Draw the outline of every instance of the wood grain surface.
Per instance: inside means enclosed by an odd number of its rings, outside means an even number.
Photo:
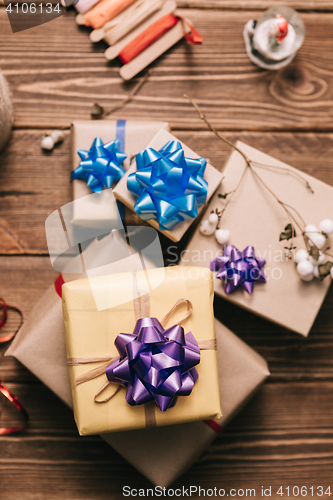
[[[258,499],[260,497],[261,486],[270,487],[276,492],[280,486],[322,485],[327,487],[330,483],[333,460],[331,448],[333,437],[329,415],[333,412],[332,384],[308,384],[266,384],[242,412],[215,441],[190,471],[172,485],[173,489],[192,486],[206,488],[223,488],[227,491],[232,488],[256,489]],[[70,410],[44,387],[24,384],[10,384],[9,388],[25,403],[32,418],[31,424],[22,437],[16,436],[1,438],[1,457],[0,466],[2,470],[1,487],[3,500],[12,500],[13,491],[21,498],[62,500],[82,499],[121,499],[123,484],[135,488],[148,488],[152,486],[135,469],[98,437],[78,437]],[[281,409],[281,399],[285,403]],[[47,496],[43,497],[43,492],[47,492]]]
[[[307,28],[306,40],[294,63],[285,70],[269,73],[258,69],[249,62],[244,52],[242,30],[246,20],[258,18],[262,10],[281,2],[273,0],[179,0],[179,5],[203,35],[206,43],[201,47],[192,47],[182,41],[152,65],[149,78],[133,101],[112,117],[168,120],[179,138],[221,170],[230,153],[229,148],[207,131],[183,96],[185,92],[197,99],[210,119],[233,141],[239,139],[328,183],[333,186],[333,2],[329,0],[287,0],[283,3],[300,9]],[[105,43],[91,45],[87,29],[79,29],[74,22],[74,12],[37,28],[12,34],[4,8],[0,8],[0,66],[12,86],[15,109],[15,129],[7,148],[0,155],[0,296],[20,305],[26,317],[56,275],[48,258],[44,226],[46,217],[60,206],[71,201],[70,168],[70,132],[65,130],[65,141],[51,153],[43,153],[39,146],[42,136],[57,126],[68,127],[73,119],[88,118],[92,104],[113,105],[129,93],[136,82],[123,83],[118,74],[119,62],[107,64],[104,58]],[[216,440],[202,457],[173,487],[224,488],[229,495],[231,488],[256,489],[256,498],[261,498],[261,487],[272,487],[272,498],[279,499],[278,488],[297,485],[318,488],[332,486],[333,392],[333,292],[331,288],[308,339],[304,338],[252,315],[221,299],[215,301],[215,316],[267,359],[272,375],[256,396]],[[122,498],[122,487],[127,484],[133,488],[150,487],[150,483],[98,437],[79,438],[71,411],[16,360],[2,357],[6,344],[0,346],[0,378],[24,404],[30,415],[29,427],[17,435],[0,437],[0,500],[105,500]],[[19,417],[2,397],[0,403],[0,426],[17,422]],[[20,318],[13,312],[3,334],[16,329]]]
[[[237,10],[242,9],[244,10],[255,9],[267,10],[265,9],[282,4],[277,0],[177,0],[177,6],[184,8],[215,9],[233,9]],[[287,5],[298,10],[333,11],[333,8],[331,0],[285,0],[282,5]],[[0,6],[4,4],[4,0],[0,0]]]
[[[149,79],[135,98],[126,108],[126,117],[147,118],[168,121],[174,129],[195,129],[202,128],[193,109],[183,96],[185,92],[198,100],[213,123],[221,129],[248,130],[332,130],[333,104],[333,40],[331,35],[333,28],[333,13],[303,13],[307,31],[306,39],[293,64],[278,72],[269,72],[256,68],[247,58],[242,37],[243,26],[248,20],[257,18],[260,12],[187,9],[179,12],[190,18],[204,38],[203,46],[191,46],[184,39],[152,65]],[[88,118],[93,103],[97,101],[103,106],[109,106],[126,96],[136,83],[123,83],[118,73],[119,62],[106,63],[103,53],[107,46],[102,42],[93,46],[88,36],[89,30],[78,28],[74,22],[74,12],[36,28],[9,35],[10,29],[5,10],[0,8],[0,21],[2,68],[12,87],[16,108],[15,127],[41,127],[68,126],[73,119]],[[114,116],[123,116],[119,110]]]
[[[333,11],[333,6],[331,0],[286,0],[282,2],[279,0],[177,0],[177,6],[184,8],[213,9],[228,9],[241,10],[260,9],[265,10],[272,7],[283,5],[291,7],[298,10],[304,11],[308,10],[317,11]]]

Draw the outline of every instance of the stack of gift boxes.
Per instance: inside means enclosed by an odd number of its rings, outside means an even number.
[[[73,156],[73,203],[52,213],[46,224],[47,236],[53,267],[62,272],[37,304],[7,352],[19,360],[74,410],[74,415],[80,435],[99,434],[145,476],[156,485],[166,486],[186,471],[253,395],[269,374],[266,362],[213,316],[214,292],[241,307],[307,336],[330,284],[326,281],[302,282],[287,260],[273,258],[282,245],[276,237],[284,223],[284,217],[253,176],[245,174],[242,186],[229,204],[223,223],[230,231],[234,246],[229,257],[212,233],[208,236],[200,229],[199,222],[211,213],[219,213],[226,201],[223,193],[232,192],[243,174],[246,155],[271,168],[263,168],[262,174],[284,197],[286,203],[297,202],[305,216],[315,220],[323,218],[322,208],[333,213],[332,188],[306,175],[315,193],[304,194],[304,185],[291,175],[292,168],[242,143],[232,154],[222,176],[220,172],[171,134],[167,123],[121,121],[75,122],[72,126]],[[256,266],[265,270],[265,283],[254,283],[254,290],[243,282],[234,281],[234,293],[227,293],[218,273],[210,265],[222,255],[225,261]],[[165,236],[164,241],[179,242],[187,231],[192,235],[179,266],[164,267],[159,232]],[[126,222],[124,205],[137,214],[140,225],[131,225]],[[238,250],[251,245],[255,248],[242,254]],[[288,184],[284,181],[287,168]]]

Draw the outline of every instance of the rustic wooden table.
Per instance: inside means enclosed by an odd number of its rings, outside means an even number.
[[[307,32],[305,42],[293,64],[282,71],[269,73],[258,69],[250,63],[244,51],[241,28],[248,19],[258,17],[263,9],[281,2],[273,0],[181,0],[182,13],[192,19],[204,39],[204,46],[193,47],[182,41],[152,65],[150,77],[134,100],[114,117],[169,120],[174,134],[222,170],[230,150],[205,129],[183,96],[185,92],[196,98],[214,124],[232,140],[239,139],[333,185],[333,0],[285,0],[285,4],[301,9]],[[15,127],[10,143],[0,157],[0,296],[20,304],[26,316],[55,276],[47,252],[44,229],[45,218],[55,209],[71,200],[70,174],[70,130],[65,130],[65,142],[51,154],[43,154],[39,146],[43,134],[56,126],[68,127],[72,119],[88,119],[91,106],[96,101],[109,107],[128,94],[136,82],[123,83],[118,75],[118,62],[107,65],[103,56],[104,44],[91,45],[86,29],[76,27],[74,11],[40,27],[12,34],[4,7],[0,7],[0,66],[12,87],[15,106]],[[272,376],[256,396],[191,469],[175,484],[230,488],[256,488],[259,498],[262,484],[276,492],[279,486],[315,486],[331,487],[333,462],[333,357],[332,288],[307,340],[217,299],[216,304],[217,317],[268,360]],[[0,437],[0,498],[4,500],[101,499],[122,498],[122,486],[148,487],[150,483],[98,437],[79,438],[71,412],[45,387],[14,359],[3,357],[0,361],[0,378],[26,406],[30,416],[29,426],[18,435]],[[0,400],[1,421],[10,415],[5,400]],[[13,328],[17,318],[12,318],[7,329]]]

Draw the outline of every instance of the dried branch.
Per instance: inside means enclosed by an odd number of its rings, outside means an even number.
[[[105,117],[124,107],[127,103],[131,101],[135,95],[136,95],[143,85],[149,78],[150,70],[148,70],[145,75],[141,78],[137,84],[129,94],[122,100],[114,106],[110,108],[105,109],[99,105],[100,104],[95,103],[91,111],[91,117],[94,119],[100,119]]]
[[[201,120],[205,122],[208,128],[221,140],[240,153],[246,162],[246,166],[238,183],[235,189],[227,195],[231,194],[226,203],[221,213],[221,218],[224,213],[233,196],[237,191],[243,180],[246,172],[249,167],[253,175],[270,194],[274,197],[277,202],[284,210],[290,222],[291,227],[294,229],[294,225],[298,227],[302,235],[307,250],[309,250],[310,246],[309,242],[311,242],[313,247],[317,248],[305,231],[306,224],[303,218],[295,208],[286,203],[281,200],[267,184],[254,168],[257,167],[270,168],[274,168],[291,173],[304,183],[307,189],[314,193],[314,192],[309,182],[300,174],[286,167],[281,167],[263,164],[259,162],[253,161],[246,156],[239,148],[220,133],[208,120],[196,102],[191,98],[185,94],[184,95],[195,108]],[[291,246],[293,246],[294,231],[292,231],[292,239]],[[295,216],[295,214],[299,218],[299,222]]]

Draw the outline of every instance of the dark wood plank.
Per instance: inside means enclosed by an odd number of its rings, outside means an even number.
[[[303,13],[307,31],[305,42],[293,64],[280,72],[269,72],[258,69],[250,63],[245,53],[242,35],[243,26],[248,19],[258,17],[259,11],[236,11],[185,9],[179,12],[189,17],[205,39],[204,46],[191,46],[183,40],[153,64],[150,77],[133,101],[123,110],[116,113],[116,117],[162,119],[170,122],[173,128],[184,129],[196,129],[203,128],[193,109],[183,97],[184,92],[197,99],[215,125],[221,129],[254,130],[332,130],[333,58],[333,41],[331,36],[333,24],[333,14]],[[79,29],[74,20],[74,12],[39,27],[11,35],[5,10],[0,9],[1,51],[3,55],[2,68],[12,87],[16,108],[15,127],[45,127],[68,126],[73,119],[88,118],[92,104],[97,101],[102,105],[111,105],[128,94],[136,82],[125,83],[121,81],[118,72],[119,65],[117,61],[107,65],[103,55],[105,44],[91,45],[87,29]]]
[[[70,143],[69,133],[66,133],[65,143],[60,147],[55,148],[52,154],[43,153],[40,146],[40,142],[44,134],[40,132],[21,131],[14,133],[6,150],[0,157],[1,168],[0,172],[1,180],[0,203],[0,231],[2,242],[0,253],[4,253],[6,247],[10,253],[39,253],[47,251],[45,235],[45,220],[50,213],[71,200],[70,169]]]
[[[333,437],[331,422],[333,403],[331,396],[333,384],[266,384],[246,407],[215,441],[197,463],[172,486],[180,488],[192,485],[204,488],[256,488],[259,499],[261,485],[272,486],[275,493],[280,486],[329,486],[331,479],[331,470],[333,463],[331,445]],[[71,412],[43,386],[33,387],[23,384],[9,386],[25,404],[31,416],[31,422],[26,430],[15,436],[2,437],[0,462],[2,499],[12,499],[13,487],[22,500],[33,498],[70,499],[97,499],[122,498],[122,487],[127,484],[132,488],[146,488],[152,485],[130,466],[110,447],[98,437],[82,438],[78,436]],[[192,498],[200,498],[197,493]]]
[[[71,201],[72,195],[70,181],[71,160],[69,131],[65,131],[65,141],[51,153],[42,152],[40,142],[46,130],[15,130],[7,148],[0,156],[0,254],[47,254],[47,247],[45,235],[45,221],[48,215],[61,206]],[[332,154],[333,150],[333,134],[295,133],[260,133],[238,132],[225,134],[233,142],[239,139],[324,181],[333,185]],[[209,132],[188,132],[174,131],[175,135],[204,157],[209,158],[215,167],[221,171],[231,149]],[[130,220],[130,211],[127,218]]]
[[[178,6],[184,8],[215,9],[230,9],[239,10],[260,9],[265,10],[269,8],[282,5],[279,0],[200,0],[177,0]],[[320,11],[333,11],[332,1],[328,0],[285,0],[282,4],[301,11],[311,10]]]

